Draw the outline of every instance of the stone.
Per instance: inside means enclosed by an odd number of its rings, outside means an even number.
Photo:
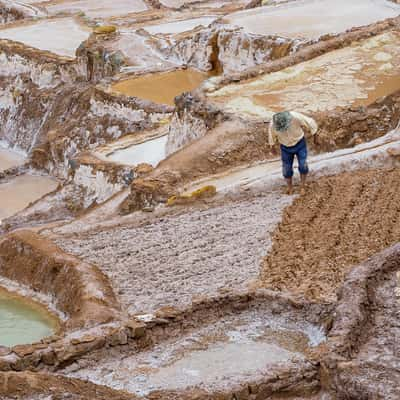
[[[146,324],[135,320],[130,320],[126,325],[129,330],[129,337],[136,339],[138,339],[146,335]]]
[[[111,25],[107,26],[99,26],[94,28],[93,31],[96,34],[109,34],[117,32],[115,31],[117,30],[115,26]]]

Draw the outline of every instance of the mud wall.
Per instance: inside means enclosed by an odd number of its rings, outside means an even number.
[[[12,7],[12,5],[5,2],[0,2],[0,24],[3,24],[16,21],[24,18],[24,14],[19,10]]]
[[[158,45],[158,49],[166,59],[207,71],[213,70],[219,73],[223,72],[228,75],[234,73],[238,73],[250,68],[287,55],[296,50],[300,42],[277,37],[257,35],[247,33],[242,29],[231,29],[221,26],[217,26],[213,28],[201,29],[189,35],[185,34],[176,36],[172,43],[164,43],[162,40]]]
[[[112,399],[119,400],[134,400],[138,398],[133,395],[111,389],[91,383],[69,378],[47,374],[41,374],[29,372],[2,372],[0,375],[0,395],[2,399],[10,399],[12,398],[37,400],[47,398],[64,398],[68,397],[74,400],[108,400]]]
[[[69,161],[81,151],[91,149],[117,139],[126,134],[154,128],[158,126],[160,122],[170,115],[172,108],[164,105],[157,105],[150,102],[124,96],[112,95],[90,87],[78,93],[73,89],[69,97],[60,98],[60,102],[56,106],[57,119],[49,119],[45,126],[46,136],[42,138],[42,144],[36,148],[32,157],[36,166],[43,168],[58,176],[67,177]]]
[[[172,118],[168,134],[168,139],[166,147],[167,154],[169,155],[184,147],[188,144],[204,136],[220,122],[223,120],[223,114],[217,108],[202,102],[199,98],[192,94],[188,93],[180,96],[176,98],[176,110]]]
[[[70,317],[66,323],[67,329],[93,326],[100,323],[108,322],[116,317],[118,308],[118,303],[106,278],[98,269],[63,252],[52,243],[29,231],[19,231],[5,237],[0,243],[0,274],[5,277],[21,283],[33,289],[47,294],[56,299],[58,307]]]
[[[394,333],[398,330],[398,282],[389,286],[393,291],[387,292],[383,297],[378,288],[390,280],[400,269],[400,244],[395,244],[353,269],[347,277],[341,289],[332,328],[327,341],[327,354],[322,361],[322,377],[325,386],[337,394],[338,398],[355,399],[397,399],[400,393],[398,383],[398,359],[397,344],[390,344],[396,341]],[[383,307],[380,300],[386,296]],[[383,323],[377,331],[374,327]],[[389,320],[380,320],[386,316]],[[365,352],[370,356],[365,358]],[[363,353],[360,359],[359,353]]]
[[[25,4],[10,0],[0,0],[0,24],[4,24],[27,18],[38,17],[45,14],[33,5]]]
[[[81,187],[84,192],[83,196],[84,200],[82,207],[85,209],[94,204],[98,204],[103,202],[119,191],[128,186],[137,175],[133,167],[128,167],[111,162],[100,160],[89,154],[81,154],[69,164],[73,165],[71,173],[74,186]]]

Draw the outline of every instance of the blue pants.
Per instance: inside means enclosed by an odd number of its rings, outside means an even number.
[[[307,163],[307,146],[305,137],[303,137],[296,145],[289,147],[281,145],[281,153],[283,176],[286,178],[291,178],[293,175],[293,167],[294,157],[297,156],[299,170],[300,174],[308,174],[309,171]]]

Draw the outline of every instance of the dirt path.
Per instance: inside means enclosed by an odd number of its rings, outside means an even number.
[[[261,261],[271,244],[269,233],[273,231],[281,217],[281,212],[293,199],[278,192],[274,192],[264,196],[235,202],[205,210],[196,210],[176,216],[169,216],[137,226],[117,227],[70,237],[59,237],[56,242],[65,250],[99,266],[111,279],[120,298],[130,312],[149,312],[166,305],[182,306],[190,304],[194,297],[215,295],[219,290],[242,289],[258,277]]]
[[[354,265],[398,241],[400,237],[400,169],[394,169],[389,171],[375,170],[353,173],[347,173],[332,177],[323,178],[309,187],[306,195],[299,198],[285,211],[283,221],[275,232],[273,248],[264,263],[261,277],[266,287],[303,294],[308,298],[332,301],[336,299],[336,291],[343,281],[345,273]]]

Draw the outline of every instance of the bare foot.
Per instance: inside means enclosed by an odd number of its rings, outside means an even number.
[[[306,188],[305,187],[301,187],[300,190],[300,195],[302,195],[302,196],[306,194]]]
[[[288,195],[292,195],[293,193],[293,188],[292,187],[288,187],[286,190],[286,194]]]

